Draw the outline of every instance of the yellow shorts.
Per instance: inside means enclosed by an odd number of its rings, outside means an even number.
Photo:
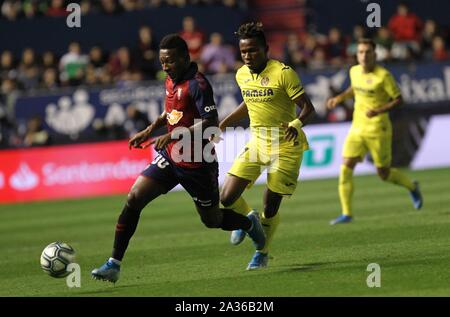
[[[355,133],[349,133],[345,141],[343,149],[343,158],[359,157],[362,161],[369,150],[374,162],[376,167],[388,167],[391,165],[392,155],[392,134],[386,134],[379,136],[367,136]]]
[[[279,150],[270,152],[272,155],[258,147],[257,142],[253,139],[249,141],[241,153],[235,160],[228,174],[242,178],[251,181],[247,188],[250,188],[265,169],[267,169],[267,186],[273,192],[283,195],[292,195],[296,188],[301,164],[303,156],[303,152],[309,148],[305,138],[302,142],[298,141],[294,142],[284,143],[280,145]]]

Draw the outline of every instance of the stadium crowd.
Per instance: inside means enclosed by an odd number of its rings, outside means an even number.
[[[69,3],[77,3],[80,5],[82,14],[98,13],[112,15],[149,8],[156,8],[165,6],[183,8],[187,6],[192,6],[220,4],[228,7],[237,8],[246,8],[247,2],[235,0],[72,0],[68,1],[64,0],[4,0],[0,1],[1,11],[0,18],[6,19],[12,21],[23,18],[31,19],[43,16],[56,17],[67,16],[66,5]]]
[[[110,84],[125,81],[164,79],[164,75],[160,70],[157,54],[158,41],[161,35],[153,33],[151,26],[142,26],[136,36],[136,43],[134,47],[121,47],[111,52],[104,51],[100,46],[84,48],[81,43],[74,42],[69,45],[66,53],[57,57],[54,52],[48,51],[38,54],[31,48],[24,49],[20,57],[7,50],[0,53],[0,70],[1,92],[6,93],[14,89],[24,90],[43,89],[51,90],[62,86],[95,85]],[[423,21],[404,4],[400,4],[397,13],[390,18],[388,25],[377,29],[375,34],[368,34],[367,29],[360,25],[355,26],[352,34],[343,34],[339,28],[333,26],[326,35],[309,32],[292,33],[287,36],[283,58],[285,63],[294,67],[311,70],[317,70],[333,67],[341,67],[355,62],[356,44],[359,38],[372,36],[377,44],[377,55],[380,62],[425,60],[432,61],[444,61],[449,59],[448,42],[448,29],[440,26],[433,19]],[[242,65],[235,46],[224,42],[222,34],[215,32],[210,34],[196,27],[195,19],[187,15],[180,26],[180,34],[188,43],[192,59],[199,63],[201,70],[210,75],[233,72]],[[212,3],[217,1],[155,1],[133,0],[124,1],[104,0],[102,1],[81,1],[89,6],[88,12],[107,8],[109,3],[124,10],[136,9],[150,5],[196,5]],[[25,16],[29,6],[38,6],[38,2],[31,0],[18,1],[5,0],[1,6],[3,17],[9,17],[11,9],[5,8],[14,4]],[[42,14],[53,16],[65,3],[61,0],[52,0],[41,10]],[[236,5],[237,1],[223,0],[223,5]],[[67,13],[64,9],[61,13]]]
[[[58,56],[50,50],[39,54],[32,48],[25,48],[19,57],[7,50],[0,53],[0,117],[2,129],[13,124],[7,123],[5,106],[7,95],[16,90],[29,91],[40,89],[49,91],[68,86],[120,84],[127,81],[162,80],[166,77],[160,67],[158,57],[158,42],[163,35],[154,33],[150,24],[140,28],[136,35],[135,45],[131,47],[124,46],[110,52],[106,51],[99,46],[83,47],[82,43],[71,42],[65,54]],[[361,37],[373,37],[377,45],[377,57],[380,62],[441,61],[449,60],[448,40],[449,36],[448,25],[442,26],[430,19],[424,21],[408,8],[406,4],[400,3],[395,14],[391,16],[387,25],[376,29],[374,35],[361,25],[355,25],[352,34],[345,34],[337,27],[332,27],[326,35],[306,31],[288,34],[282,59],[285,63],[301,71],[309,70],[313,71],[334,67],[342,67],[355,62],[356,44]],[[198,28],[194,17],[186,16],[181,23],[179,34],[187,41],[191,58],[199,64],[199,69],[209,75],[232,73],[242,65],[236,44],[224,43],[222,34],[215,32],[210,33]],[[79,1],[83,14],[112,14],[158,6],[184,6],[218,4],[245,9],[247,1],[225,0],[218,1],[212,0],[119,0]],[[64,16],[66,2],[62,0],[41,1],[27,0],[5,0],[1,2],[1,19],[12,20],[16,19],[39,18],[39,16]]]

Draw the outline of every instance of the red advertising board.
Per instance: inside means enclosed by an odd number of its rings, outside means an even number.
[[[57,146],[38,148],[0,151],[0,203],[23,202],[38,200],[45,200],[125,193],[129,190],[135,179],[146,166],[151,162],[153,154],[151,149],[141,150],[134,149],[130,151],[126,140],[100,143],[77,145]]]

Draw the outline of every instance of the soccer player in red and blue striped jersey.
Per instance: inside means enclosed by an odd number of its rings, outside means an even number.
[[[142,209],[154,199],[181,184],[191,196],[202,221],[209,228],[220,228],[227,231],[242,229],[252,238],[257,249],[265,246],[265,235],[258,217],[254,215],[244,216],[229,209],[219,209],[218,163],[215,157],[214,149],[203,132],[207,127],[218,127],[218,117],[211,86],[203,74],[198,71],[197,65],[190,60],[186,42],[175,33],[164,37],[160,44],[159,58],[163,69],[168,75],[165,84],[166,93],[165,110],[157,120],[144,130],[138,133],[129,140],[129,148],[144,148],[152,144],[159,153],[150,165],[142,172],[129,192],[127,201],[119,217],[116,227],[114,245],[111,258],[99,268],[92,270],[93,278],[114,282],[119,278],[121,262],[130,240],[136,229]],[[152,133],[165,124],[169,132],[148,143]],[[209,152],[207,146],[211,146]]]

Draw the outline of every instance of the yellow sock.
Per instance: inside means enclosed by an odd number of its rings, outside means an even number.
[[[274,234],[279,224],[280,220],[280,214],[278,211],[277,213],[274,217],[270,218],[266,218],[263,212],[261,219],[261,223],[265,232],[266,236],[266,242],[264,248],[261,250],[257,250],[259,251],[267,254],[269,251],[269,247],[272,240]]]
[[[415,189],[415,185],[414,184],[408,176],[397,169],[391,167],[389,175],[386,181],[390,182],[397,185],[402,186],[406,188],[410,191],[414,190]]]
[[[339,193],[342,211],[343,215],[352,216],[352,206],[353,184],[353,170],[345,165],[341,165],[340,175],[339,180]]]
[[[252,210],[247,203],[243,197],[241,196],[231,205],[226,208],[229,208],[236,212],[245,216]]]

